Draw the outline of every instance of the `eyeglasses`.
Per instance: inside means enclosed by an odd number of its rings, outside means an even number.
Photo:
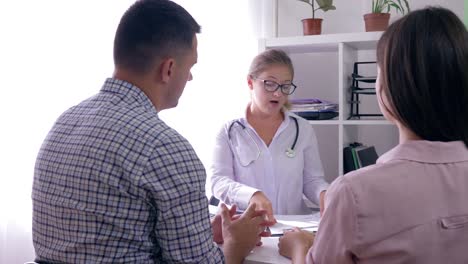
[[[279,89],[281,89],[281,92],[286,95],[290,95],[294,92],[297,87],[296,85],[292,83],[284,84],[278,84],[277,82],[269,80],[266,80],[254,77],[254,79],[262,81],[264,86],[264,89],[270,92],[274,92],[278,90]]]

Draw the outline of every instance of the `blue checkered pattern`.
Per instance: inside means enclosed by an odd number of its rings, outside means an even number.
[[[46,138],[37,157],[33,188],[33,239],[37,261],[75,263],[220,263],[224,261],[222,252],[213,242],[205,189],[206,174],[204,167],[188,141],[158,118],[157,111],[142,91],[127,82],[109,78],[99,93],[93,97],[68,110],[60,116]]]

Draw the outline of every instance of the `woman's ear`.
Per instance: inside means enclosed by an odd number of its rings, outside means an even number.
[[[247,77],[247,82],[250,89],[251,90],[253,90],[253,80],[250,75],[248,76]]]

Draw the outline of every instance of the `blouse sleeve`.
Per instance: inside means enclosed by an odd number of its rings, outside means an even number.
[[[325,203],[325,212],[320,222],[320,226],[315,239],[314,244],[308,253],[307,257],[308,263],[312,262],[316,264],[325,263],[340,263],[342,264],[353,263],[353,255],[352,248],[354,247],[357,234],[357,203],[356,198],[351,188],[343,176],[335,180],[327,192]]]

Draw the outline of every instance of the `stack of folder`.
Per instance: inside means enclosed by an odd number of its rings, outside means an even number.
[[[308,120],[319,120],[330,119],[335,118],[338,114],[338,104],[323,100],[315,98],[308,98],[304,99],[290,99],[291,107],[291,111],[304,118]]]
[[[346,147],[345,147],[343,151],[344,169],[344,173],[347,173],[353,170],[356,170],[363,167],[375,164],[378,157],[374,146],[366,146],[361,143],[355,142]]]

